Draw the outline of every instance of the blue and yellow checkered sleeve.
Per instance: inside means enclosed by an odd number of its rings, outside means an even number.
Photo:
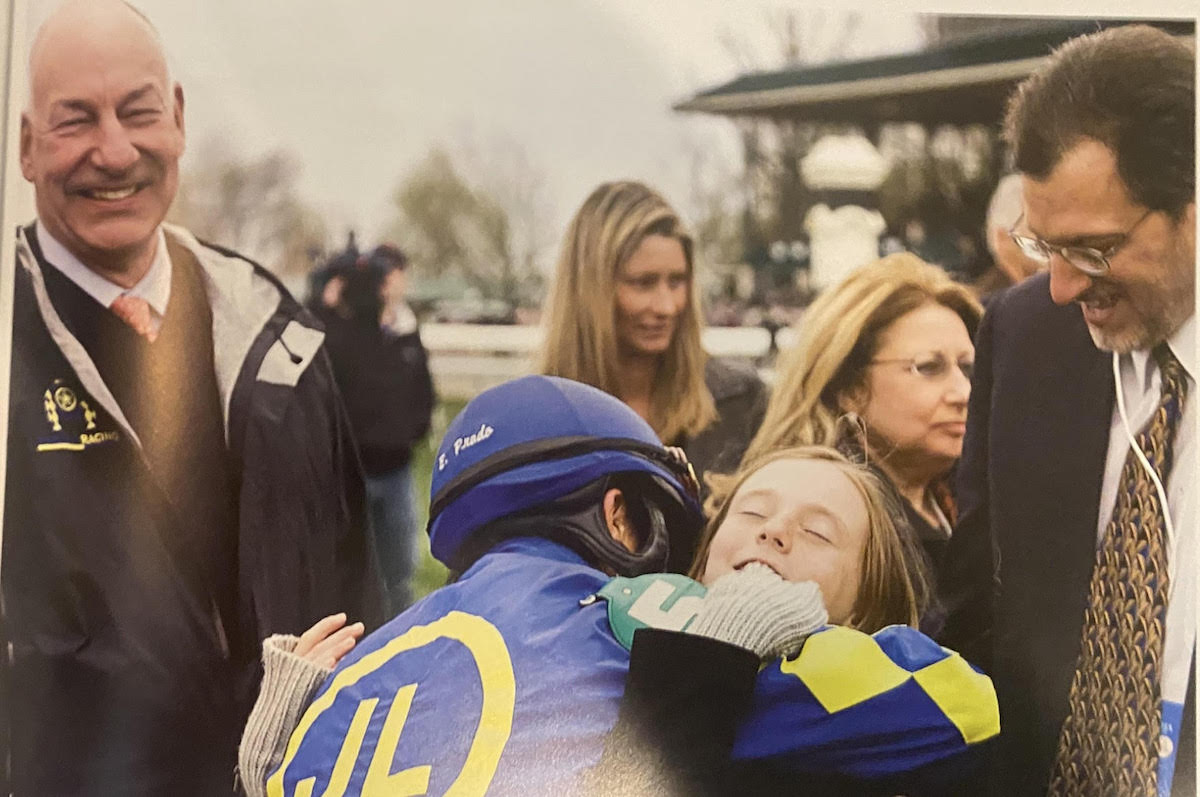
[[[929,772],[942,764],[959,772],[976,746],[1000,733],[998,707],[992,683],[957,654],[941,647],[915,629],[894,625],[871,636],[845,627],[829,626],[810,637],[797,658],[770,663],[759,674],[751,713],[739,731],[733,755],[739,760],[766,760],[799,772],[832,772],[869,780],[887,780],[918,771]]]

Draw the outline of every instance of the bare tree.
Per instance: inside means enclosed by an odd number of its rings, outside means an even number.
[[[709,264],[738,262],[742,257],[743,230],[736,203],[741,178],[721,159],[714,156],[712,147],[694,136],[684,137],[681,148],[688,165],[688,193],[685,199],[684,214],[691,222],[697,259]]]
[[[203,238],[238,250],[280,273],[306,272],[311,266],[310,252],[325,250],[328,230],[319,215],[300,198],[296,184],[300,173],[300,164],[289,152],[275,151],[248,160],[221,141],[211,140],[201,146],[194,167],[184,175],[171,217]]]
[[[788,119],[755,119],[739,121],[744,151],[744,173],[741,192],[745,201],[741,227],[744,238],[746,258],[754,261],[763,260],[770,242],[777,240],[795,240],[803,236],[802,223],[805,213],[812,203],[812,194],[800,175],[800,163],[815,142],[828,130],[828,126]],[[862,21],[860,13],[819,9],[789,9],[769,10],[763,17],[773,43],[771,48],[752,48],[745,40],[725,33],[719,39],[730,57],[744,70],[764,70],[832,61],[848,52]]]
[[[545,173],[532,162],[525,147],[511,137],[497,133],[481,136],[469,133],[463,136],[458,155],[465,173],[471,175],[476,187],[494,205],[493,244],[501,265],[501,283],[506,286],[504,296],[520,297],[540,285],[541,266],[547,262],[557,237],[549,224],[552,214]]]
[[[718,42],[741,71],[760,70],[829,62],[847,52],[863,21],[859,12],[822,9],[783,8],[764,11],[763,21],[773,41],[773,48],[765,50],[754,46],[744,37],[725,31],[718,34]]]
[[[782,9],[768,14],[770,28],[776,41],[777,51],[783,66],[820,63],[836,60],[840,54],[847,52],[850,44],[861,24],[861,15],[857,12],[833,11],[825,9]]]
[[[505,163],[508,172],[482,168],[482,177],[469,182],[446,149],[433,149],[417,167],[402,179],[393,198],[399,215],[391,227],[394,238],[404,241],[420,271],[434,275],[457,275],[488,297],[502,299],[512,307],[530,301],[542,281],[537,260],[544,234],[540,188],[543,178],[519,158]],[[476,152],[458,155],[458,160],[476,164],[493,163]]]
[[[928,231],[942,230],[945,237],[974,240],[974,252],[986,251],[978,239],[983,212],[1001,161],[993,131],[982,128],[914,129],[907,125],[883,125],[878,128],[878,144],[893,165],[878,193],[880,209],[893,231],[899,231],[913,218],[923,222]],[[750,117],[738,120],[745,158],[741,190],[745,201],[742,226],[747,260],[761,265],[772,242],[794,240],[803,236],[802,220],[815,198],[800,176],[799,165],[814,143],[826,133],[843,131],[849,126],[815,123],[795,119]],[[811,9],[778,9],[764,16],[772,47],[753,48],[744,40],[725,34],[720,38],[728,54],[744,71],[789,68],[834,61],[851,52],[864,18],[858,13]],[[927,15],[917,18],[927,46],[968,36],[996,34],[1029,23],[996,17]],[[973,270],[978,256],[968,253],[959,267]]]

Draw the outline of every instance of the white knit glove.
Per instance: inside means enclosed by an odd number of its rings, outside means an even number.
[[[788,582],[766,565],[751,563],[719,578],[708,590],[692,623],[686,628],[687,632],[716,639],[751,651],[764,660],[796,655],[809,635],[826,624],[828,617],[818,585],[812,581]]]
[[[281,763],[290,735],[313,696],[332,670],[313,663],[293,652],[299,641],[299,637],[288,635],[272,635],[263,642],[264,675],[258,699],[246,725],[239,749],[239,775],[249,797],[265,796],[267,775]]]

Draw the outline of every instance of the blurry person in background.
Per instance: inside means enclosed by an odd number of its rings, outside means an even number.
[[[368,266],[379,271],[384,275],[383,288],[384,305],[381,318],[381,323],[385,330],[398,337],[416,335],[415,343],[420,346],[417,317],[406,300],[408,285],[408,259],[406,254],[394,244],[385,243],[375,247],[368,259]]]
[[[908,250],[926,262],[940,267],[950,274],[961,274],[967,267],[971,255],[969,243],[964,246],[962,234],[954,227],[950,201],[939,189],[929,189],[917,200],[916,217],[905,226],[905,234]]]
[[[229,795],[237,740],[257,688],[260,640],[274,633],[297,633],[340,608],[373,625],[379,621],[378,585],[362,518],[363,483],[318,324],[267,271],[237,254],[200,242],[184,228],[162,223],[178,185],[178,163],[185,146],[183,89],[170,78],[160,36],[141,12],[118,0],[61,4],[43,23],[30,50],[30,101],[21,118],[20,165],[35,194],[37,221],[18,230],[13,313],[13,337],[3,550],[3,656],[5,794]]]
[[[692,240],[675,211],[657,193],[641,183],[626,181],[603,184],[593,191],[575,215],[565,235],[550,296],[546,334],[538,365],[539,373],[565,377],[593,385],[621,399],[649,423],[665,444],[682,447],[698,472],[735,467],[761,419],[766,397],[764,386],[752,369],[710,358],[702,348]],[[672,555],[672,568],[685,569],[693,552],[694,540],[680,541]]]
[[[854,450],[898,492],[904,517],[898,527],[913,530],[927,552],[937,582],[946,545],[953,532],[956,514],[949,478],[962,449],[974,354],[972,339],[980,321],[981,307],[967,288],[951,280],[944,271],[909,254],[895,254],[862,267],[817,298],[801,322],[797,344],[783,354],[777,369],[778,376],[763,424],[746,452],[747,462],[777,448],[817,444],[861,449],[861,434],[846,435],[845,417],[855,418],[865,432],[865,451]],[[728,479],[714,479],[710,508],[727,495]],[[937,601],[921,627],[934,634],[941,622]]]
[[[982,302],[986,303],[994,293],[1024,280],[1045,268],[1043,264],[1027,256],[1012,238],[1011,231],[1020,218],[1022,209],[1021,176],[1017,174],[1010,174],[1001,178],[991,197],[986,213],[985,230],[987,245],[993,263],[971,286]]]
[[[337,382],[343,396],[366,475],[367,513],[387,593],[389,616],[399,613],[412,602],[412,581],[420,553],[411,468],[412,449],[429,431],[435,396],[428,362],[415,317],[403,298],[408,260],[399,248],[385,243],[345,271],[338,310],[327,319],[328,346]]]
[[[326,262],[312,271],[309,276],[309,294],[305,305],[319,319],[326,324],[333,318],[345,316],[341,300],[347,276],[359,264],[361,256],[358,252],[356,246],[350,246],[334,255]]]

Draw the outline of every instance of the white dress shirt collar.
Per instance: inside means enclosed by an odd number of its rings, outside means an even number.
[[[1196,378],[1196,336],[1195,315],[1193,314],[1166,341],[1172,352],[1194,382]],[[1150,350],[1137,350],[1130,353],[1135,382],[1144,391],[1149,391],[1151,387],[1152,373],[1149,368],[1151,354]]]
[[[45,260],[61,272],[104,307],[110,307],[113,301],[123,294],[144,298],[160,319],[165,314],[170,294],[172,264],[167,251],[164,233],[160,227],[157,233],[155,255],[149,270],[137,284],[128,290],[112,282],[89,268],[48,232],[43,224],[37,223],[37,237]]]
[[[1196,378],[1196,332],[1195,317],[1194,312],[1168,340],[1169,347],[1194,382]]]

